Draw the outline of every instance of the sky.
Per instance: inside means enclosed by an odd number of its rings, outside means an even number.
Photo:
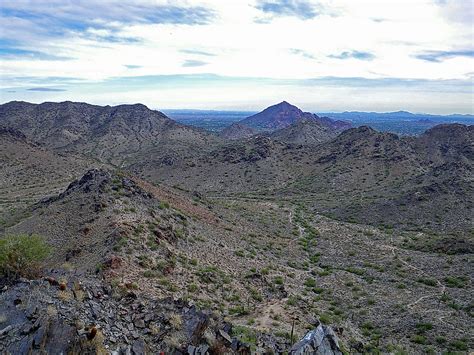
[[[460,113],[474,113],[474,6],[470,0],[216,0],[195,1],[175,0],[1,0],[0,5],[0,102],[19,100],[39,103],[46,101],[83,101],[96,104],[144,103],[151,108],[163,109],[178,108],[245,110],[259,110],[269,105],[285,100],[312,112],[345,111],[391,111],[404,110],[439,114]]]

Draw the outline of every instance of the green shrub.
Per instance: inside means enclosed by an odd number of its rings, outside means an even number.
[[[462,340],[455,340],[449,344],[450,347],[458,351],[467,351],[469,347],[468,346],[466,342]]]
[[[274,279],[274,283],[278,285],[283,285],[284,281],[282,276],[276,276]]]
[[[41,269],[42,263],[50,254],[50,248],[39,235],[18,235],[16,236],[10,236],[0,239],[0,275],[1,275],[9,279],[15,279],[19,277],[33,277],[38,275]]]
[[[433,325],[430,323],[418,323],[417,325],[416,323],[417,333],[420,334],[421,334],[425,332],[433,329]]]
[[[417,282],[424,284],[428,286],[434,287],[438,285],[437,284],[436,280],[428,278],[419,278],[418,277]]]
[[[454,288],[454,287],[458,288],[462,288],[466,286],[467,278],[463,277],[453,277],[449,276],[444,279],[444,280],[448,288],[449,287]]]
[[[162,201],[161,201],[158,207],[160,208],[158,209],[168,209],[170,206],[168,202]]]
[[[231,307],[229,310],[229,314],[231,315],[235,315],[240,316],[249,314],[249,311],[242,305],[237,305],[239,306]]]
[[[315,280],[311,278],[307,278],[304,283],[305,286],[311,288],[315,287],[316,286],[316,282]]]
[[[331,317],[329,316],[331,315],[325,314],[321,314],[319,317],[320,322],[324,324],[330,324],[332,321]]]
[[[427,341],[425,337],[421,335],[414,335],[411,337],[411,341],[414,343],[419,344],[426,344]]]
[[[198,286],[195,284],[193,283],[188,286],[188,291],[193,293],[197,291],[198,290]]]

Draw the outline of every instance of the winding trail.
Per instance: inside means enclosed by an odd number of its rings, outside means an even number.
[[[305,231],[305,230],[306,229],[299,225],[295,225],[299,228],[298,229],[299,232],[297,237],[291,239],[288,243],[288,247],[292,246],[295,242],[298,242],[300,238],[302,238]],[[289,215],[289,221],[290,225],[292,225],[294,224],[293,217],[293,210],[290,210]]]

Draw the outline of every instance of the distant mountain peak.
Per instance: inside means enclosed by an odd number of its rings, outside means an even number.
[[[317,121],[322,126],[337,131],[341,131],[351,127],[351,123],[340,121],[335,121],[328,117],[320,117],[313,113],[307,112],[303,112],[302,110],[286,101],[283,101],[279,103],[268,107],[262,111],[252,116],[246,118],[239,122],[245,125],[258,130],[269,131],[273,131],[285,128],[301,121]]]
[[[288,106],[297,108],[297,106],[293,105],[288,102],[284,100],[279,103],[273,106],[281,106],[283,107]]]
[[[312,118],[312,113],[305,113],[297,107],[285,101],[279,103],[268,107],[262,111],[239,122],[250,127],[263,130],[272,130],[284,128],[300,120],[304,117]]]

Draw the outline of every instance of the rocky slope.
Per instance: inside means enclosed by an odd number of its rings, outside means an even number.
[[[407,353],[467,351],[472,348],[472,266],[473,126],[460,125],[437,126],[416,138],[405,138],[364,127],[346,130],[333,138],[318,144],[304,134],[323,127],[313,118],[307,128],[304,118],[278,132],[255,135],[247,139],[227,140],[177,124],[143,106],[102,107],[72,103],[33,105],[15,102],[3,106],[0,126],[2,197],[6,219],[0,234],[39,234],[54,248],[42,280],[26,280],[0,287],[0,350],[13,353],[46,352],[56,349],[78,353],[100,352],[150,353],[179,351],[183,353],[264,351],[302,353],[326,345],[321,351]],[[332,328],[340,341],[337,347],[331,330],[319,325],[319,320]],[[87,155],[100,158],[102,162],[92,161]],[[88,170],[92,166],[104,166],[108,168]],[[313,330],[299,343],[309,328]]]
[[[211,151],[202,151],[180,160],[176,159],[166,166],[151,159],[151,164],[135,164],[130,167],[135,173],[153,181],[171,181],[182,188],[220,195],[243,194],[271,195],[280,198],[304,199],[320,212],[348,221],[355,221],[404,228],[469,233],[472,209],[472,128],[465,126],[442,126],[417,138],[401,138],[394,134],[378,132],[368,127],[350,129],[329,140],[313,122],[309,124],[302,122],[266,136],[262,135],[241,141],[237,140],[214,146]],[[443,213],[433,207],[440,201],[447,207]],[[317,144],[315,130],[324,142]],[[456,142],[452,137],[458,137]],[[310,133],[305,135],[307,129]]]
[[[288,143],[307,145],[316,145],[330,140],[336,137],[340,132],[339,128],[330,128],[313,119],[302,119],[289,126],[270,133],[269,137],[276,140]]]
[[[42,280],[26,281],[2,288],[0,292],[0,349],[13,353],[57,349],[75,353],[127,351],[137,354],[178,351],[195,354],[206,349],[213,353],[281,352],[288,351],[299,354],[324,346],[319,350],[339,353],[339,348],[354,352],[385,351],[421,352],[430,346],[439,351],[463,349],[469,346],[471,279],[469,275],[470,250],[450,255],[431,249],[421,250],[425,240],[434,237],[420,233],[396,233],[353,223],[342,223],[314,213],[303,204],[260,198],[208,198],[162,186],[154,186],[135,177],[101,170],[91,170],[57,196],[40,202],[31,207],[31,215],[8,229],[7,234],[34,233],[42,235],[54,248]],[[338,346],[330,329],[318,325],[318,319],[331,325],[340,341]],[[306,329],[315,329],[300,342],[295,341],[306,333]],[[290,340],[294,323],[294,339]]]
[[[132,162],[143,160],[149,155],[159,156],[164,160],[175,159],[186,154],[195,149],[202,149],[217,140],[215,136],[206,132],[176,123],[160,112],[151,110],[143,105],[97,106],[84,103],[68,102],[57,103],[47,102],[39,105],[22,102],[11,102],[0,106],[0,126],[16,129],[20,131],[30,139],[57,151],[80,153],[105,162],[120,166],[126,166]]]
[[[248,138],[256,134],[258,132],[257,131],[248,126],[245,125],[241,123],[237,122],[223,129],[219,134],[219,136],[225,139],[233,140],[240,139]]]
[[[238,275],[240,257],[233,255],[233,240],[222,234],[228,224],[200,202],[193,202],[173,191],[154,187],[140,180],[100,170],[91,170],[80,179],[75,181],[60,195],[40,202],[32,207],[31,216],[7,230],[7,234],[32,233],[44,236],[54,250],[47,263],[49,271],[44,281],[25,282],[4,289],[0,296],[2,300],[2,323],[7,324],[0,334],[0,349],[15,353],[26,353],[30,351],[71,351],[75,353],[128,349],[138,354],[180,350],[188,354],[200,353],[212,348],[219,353],[225,350],[246,353],[250,348],[250,344],[240,342],[242,328],[234,327],[220,315],[210,313],[219,309],[210,305],[220,299],[232,310],[239,301],[226,295],[230,290],[216,290],[208,283],[222,282],[232,289],[242,289],[243,277]],[[292,346],[285,337],[263,332],[252,330],[255,340],[251,344],[255,350],[272,349],[278,353]],[[230,249],[224,263],[209,254],[209,248],[219,236],[221,246]],[[245,281],[264,292],[268,280]],[[281,291],[268,287],[266,298],[280,297]],[[332,339],[328,349],[339,350]],[[205,312],[198,311],[195,305],[209,309]],[[220,257],[227,253],[221,250]]]
[[[29,140],[22,132],[9,128],[0,128],[0,230],[10,222],[6,216],[13,210],[19,210],[47,196],[55,195],[64,189],[74,178],[78,177],[91,167],[100,165],[95,162],[80,156],[59,154],[47,148]]]
[[[314,114],[308,112],[304,112],[297,107],[285,101],[281,102],[281,103],[271,106],[260,112],[254,115],[241,120],[239,123],[258,130],[271,131],[284,128],[303,120],[314,120],[321,126],[334,131],[341,131],[351,127],[350,123],[342,121],[335,121],[327,117],[320,117]]]
[[[473,165],[471,145],[473,141],[472,128],[460,125],[455,127],[448,126],[436,128],[437,134],[429,132],[418,138],[401,138],[391,133],[381,133],[367,127],[361,127],[346,131],[335,139],[319,149],[309,175],[300,177],[291,188],[297,195],[303,191],[314,193],[313,199],[321,201],[313,205],[328,214],[347,220],[363,221],[380,225],[395,226],[412,229],[443,230],[467,233],[470,229],[472,209],[472,172]],[[452,142],[451,128],[456,130],[457,143]],[[434,207],[439,203],[445,208],[443,213]],[[448,150],[441,148],[449,146]]]

